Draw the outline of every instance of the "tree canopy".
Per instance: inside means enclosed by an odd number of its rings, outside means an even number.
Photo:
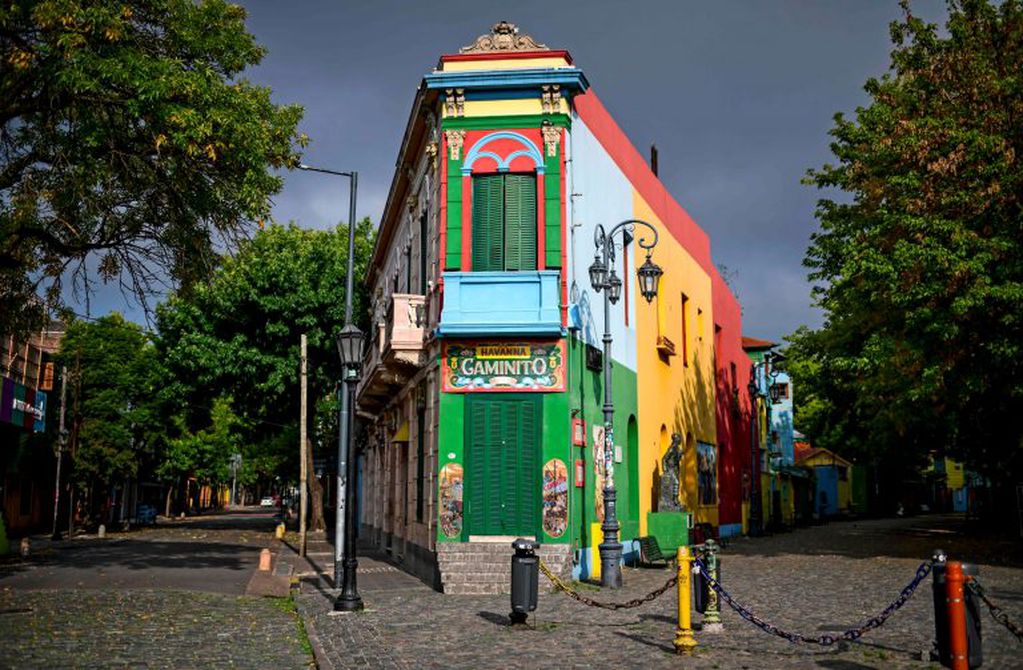
[[[70,373],[68,397],[74,480],[81,485],[106,484],[137,476],[141,464],[151,465],[157,448],[155,435],[162,432],[158,407],[159,370],[155,349],[147,336],[138,325],[127,321],[120,314],[114,313],[91,322],[75,321],[68,326],[62,340],[59,361]]]
[[[157,309],[160,357],[169,372],[165,381],[170,394],[181,402],[190,430],[207,426],[209,399],[230,395],[232,411],[249,427],[244,431],[243,466],[247,477],[258,478],[297,470],[300,335],[306,332],[308,340],[309,427],[311,440],[332,441],[337,430],[334,391],[342,373],[334,339],[344,320],[348,225],[325,231],[273,225],[240,244],[236,255],[225,258],[208,282],[195,286],[191,292],[173,296]],[[355,277],[365,276],[375,233],[368,218],[356,226]],[[356,282],[352,311],[358,325],[366,329],[368,299],[364,282]]]
[[[932,449],[960,457],[994,478],[1022,470],[1023,427],[1015,418],[1023,412],[1023,120],[1023,7],[1019,1],[952,0],[944,30],[920,20],[904,2],[904,17],[890,26],[894,45],[889,73],[865,83],[870,103],[856,110],[853,120],[838,113],[832,133],[836,163],[809,172],[808,182],[823,189],[838,189],[844,195],[820,200],[817,211],[820,229],[813,237],[805,261],[827,321],[819,331],[800,330],[791,338],[790,365],[803,398],[799,427],[813,439],[864,453],[921,457]]]
[[[94,278],[118,281],[122,288],[142,300],[167,279],[186,285],[209,274],[219,251],[232,244],[251,222],[268,216],[271,196],[281,188],[281,179],[271,169],[293,166],[305,139],[296,129],[302,113],[299,106],[273,104],[269,88],[255,86],[240,76],[246,67],[259,63],[266,52],[244,28],[245,10],[222,0],[21,0],[0,5],[0,121],[0,313],[6,314],[4,328],[13,329],[40,315],[44,305],[33,297],[44,292],[51,306],[59,304],[69,276],[76,290],[88,290]]]

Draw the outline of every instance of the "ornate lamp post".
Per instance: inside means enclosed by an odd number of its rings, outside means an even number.
[[[356,464],[351,443],[354,430],[356,387],[361,377],[362,350],[364,335],[352,322],[352,304],[358,171],[345,172],[323,169],[301,164],[298,169],[345,177],[350,181],[348,249],[345,302],[345,323],[337,339],[338,352],[343,366],[346,392],[342,394],[339,421],[338,465],[336,499],[334,574],[334,586],[342,590],[334,604],[335,611],[357,611],[364,607],[356,587],[355,524],[355,488]]]
[[[599,546],[601,565],[601,583],[603,587],[619,588],[623,585],[620,565],[623,547],[619,541],[619,525],[616,513],[616,493],[614,481],[614,456],[612,380],[610,316],[610,305],[617,303],[620,298],[623,282],[616,274],[614,236],[620,231],[625,235],[631,235],[637,224],[646,227],[653,235],[652,241],[648,242],[642,237],[637,240],[640,247],[647,250],[646,261],[636,270],[641,293],[649,304],[657,296],[658,284],[663,270],[651,261],[651,250],[657,245],[658,233],[652,225],[641,220],[632,219],[619,222],[606,235],[603,226],[597,225],[594,241],[596,249],[595,259],[589,270],[591,285],[595,291],[604,293],[603,373],[604,381],[604,399],[603,410],[605,427],[603,456],[605,476],[603,493],[604,509],[604,520],[602,524],[603,541]]]
[[[344,443],[348,448],[345,460],[344,486],[344,523],[341,592],[334,604],[335,611],[355,611],[363,609],[363,602],[357,591],[357,565],[355,541],[355,492],[356,460],[351,446],[355,423],[355,398],[356,388],[361,376],[361,368],[364,334],[346,318],[347,322],[337,337],[338,350],[344,368],[348,410],[346,425],[339,427],[346,436]],[[352,261],[350,255],[348,272],[351,279]],[[340,545],[342,540],[339,535],[335,540],[335,545]],[[337,572],[335,572],[335,588],[338,584]],[[350,320],[350,303],[347,307]],[[342,495],[340,488],[337,496]],[[339,476],[341,462],[339,458]],[[346,296],[346,303],[351,300]]]

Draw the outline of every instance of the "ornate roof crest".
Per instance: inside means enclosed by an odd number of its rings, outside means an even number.
[[[461,48],[459,53],[481,53],[499,51],[535,51],[550,50],[546,45],[537,43],[531,36],[519,36],[519,28],[514,24],[505,21],[501,21],[493,25],[489,34],[479,36],[473,44]]]

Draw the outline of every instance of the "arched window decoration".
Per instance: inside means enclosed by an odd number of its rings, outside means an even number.
[[[476,271],[522,271],[538,269],[542,213],[538,196],[542,191],[544,164],[539,150],[523,135],[508,130],[490,134],[475,144],[467,154],[462,170],[463,177],[471,191],[471,270]]]

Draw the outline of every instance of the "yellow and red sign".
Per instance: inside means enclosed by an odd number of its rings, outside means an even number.
[[[443,349],[443,392],[486,392],[490,391],[541,392],[560,392],[565,390],[566,349],[564,339],[552,342],[501,342],[491,341],[469,342],[445,342]]]

